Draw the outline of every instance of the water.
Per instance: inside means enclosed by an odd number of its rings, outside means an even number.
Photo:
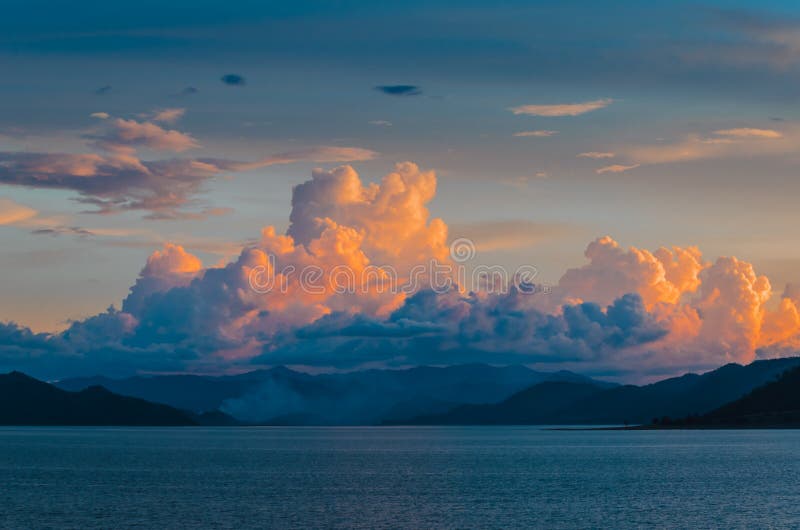
[[[800,431],[703,431],[687,432],[549,431],[534,427],[428,428],[243,428],[212,429],[0,428],[0,526],[10,528],[190,528],[303,527],[516,528],[523,527],[610,528],[650,526],[692,528],[799,527],[800,517]]]

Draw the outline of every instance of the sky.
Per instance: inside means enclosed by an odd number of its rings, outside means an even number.
[[[800,327],[800,247],[796,230],[800,133],[800,7],[791,1],[661,2],[300,1],[294,2],[82,2],[8,1],[0,27],[0,368],[22,368],[49,377],[88,373],[183,372],[223,373],[282,363],[315,371],[466,362],[520,363],[632,381],[793,353]],[[467,271],[482,265],[535,270],[536,294],[488,293],[459,281],[450,293],[414,287],[401,293],[356,293],[254,293],[248,276],[256,266],[280,267],[393,266],[406,284],[415,266],[436,259],[454,266],[451,243],[464,240],[472,246]]]

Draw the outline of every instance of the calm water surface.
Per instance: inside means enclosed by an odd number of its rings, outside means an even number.
[[[691,528],[800,528],[800,431],[613,432],[549,431],[534,427],[429,428],[249,428],[204,429],[0,428],[0,528],[284,528],[379,527],[438,528],[612,528],[649,526]]]

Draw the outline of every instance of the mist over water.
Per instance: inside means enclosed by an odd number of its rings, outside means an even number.
[[[800,460],[796,459],[800,431],[683,431],[631,432],[605,431],[550,431],[535,427],[483,428],[379,428],[371,427],[184,429],[81,428],[0,428],[0,481],[3,485],[0,527],[137,528],[391,527],[424,528],[619,528],[651,526],[692,528],[789,527],[800,525]]]

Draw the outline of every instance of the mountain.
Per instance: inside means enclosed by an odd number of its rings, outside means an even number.
[[[562,411],[559,423],[586,424],[650,423],[653,418],[666,416],[675,418],[703,414],[741,397],[756,388],[776,379],[789,369],[800,366],[800,357],[757,361],[745,366],[732,363],[701,375],[690,374],[639,387],[635,386],[624,386],[608,390],[590,398],[576,401]]]
[[[587,382],[543,382],[517,393],[497,404],[462,405],[442,414],[429,415],[416,417],[409,423],[428,425],[515,425],[552,423],[551,419],[559,414],[563,408],[579,400],[599,394],[603,391],[603,387]],[[401,419],[390,423],[404,423]]]
[[[32,378],[19,372],[0,375],[0,425],[29,425],[142,426],[186,426],[199,424],[189,414],[166,405],[150,403],[144,400],[116,395],[103,387],[93,386],[78,392],[68,392]]]
[[[498,367],[480,364],[470,364],[445,367],[421,367],[312,375],[279,367],[232,376],[217,377],[185,375],[155,376],[140,376],[117,380],[98,377],[66,380],[56,383],[59,388],[78,391],[98,383],[116,393],[139,398],[197,412],[219,409],[240,420],[253,423],[282,424],[373,424],[421,415],[444,412],[458,405],[498,402],[520,390],[544,381],[563,381],[586,382],[591,379],[567,371],[552,373],[540,372],[521,366]],[[595,382],[608,388],[614,384]]]
[[[659,424],[664,427],[703,427],[720,428],[725,427],[748,428],[771,427],[796,428],[800,427],[800,368],[795,368],[783,374],[778,380],[757,388],[745,396],[699,417],[690,417],[677,421],[665,419],[660,420]]]
[[[800,358],[757,361],[746,366],[730,364],[701,375],[689,374],[643,386],[628,385],[611,388],[603,388],[590,382],[539,383],[494,405],[459,406],[443,414],[421,415],[392,423],[425,424],[597,424],[650,423],[653,418],[669,417],[680,418],[692,415],[701,415],[739,398],[758,387],[775,380],[788,370],[800,366]]]
[[[211,377],[190,375],[138,376],[122,379],[113,379],[101,376],[69,379],[53,383],[60,389],[71,391],[79,391],[94,386],[102,386],[117,394],[134,397],[157,403],[166,404],[179,409],[192,411],[198,413],[217,410],[226,399],[244,394],[260,384],[263,374],[252,372],[249,377]]]

